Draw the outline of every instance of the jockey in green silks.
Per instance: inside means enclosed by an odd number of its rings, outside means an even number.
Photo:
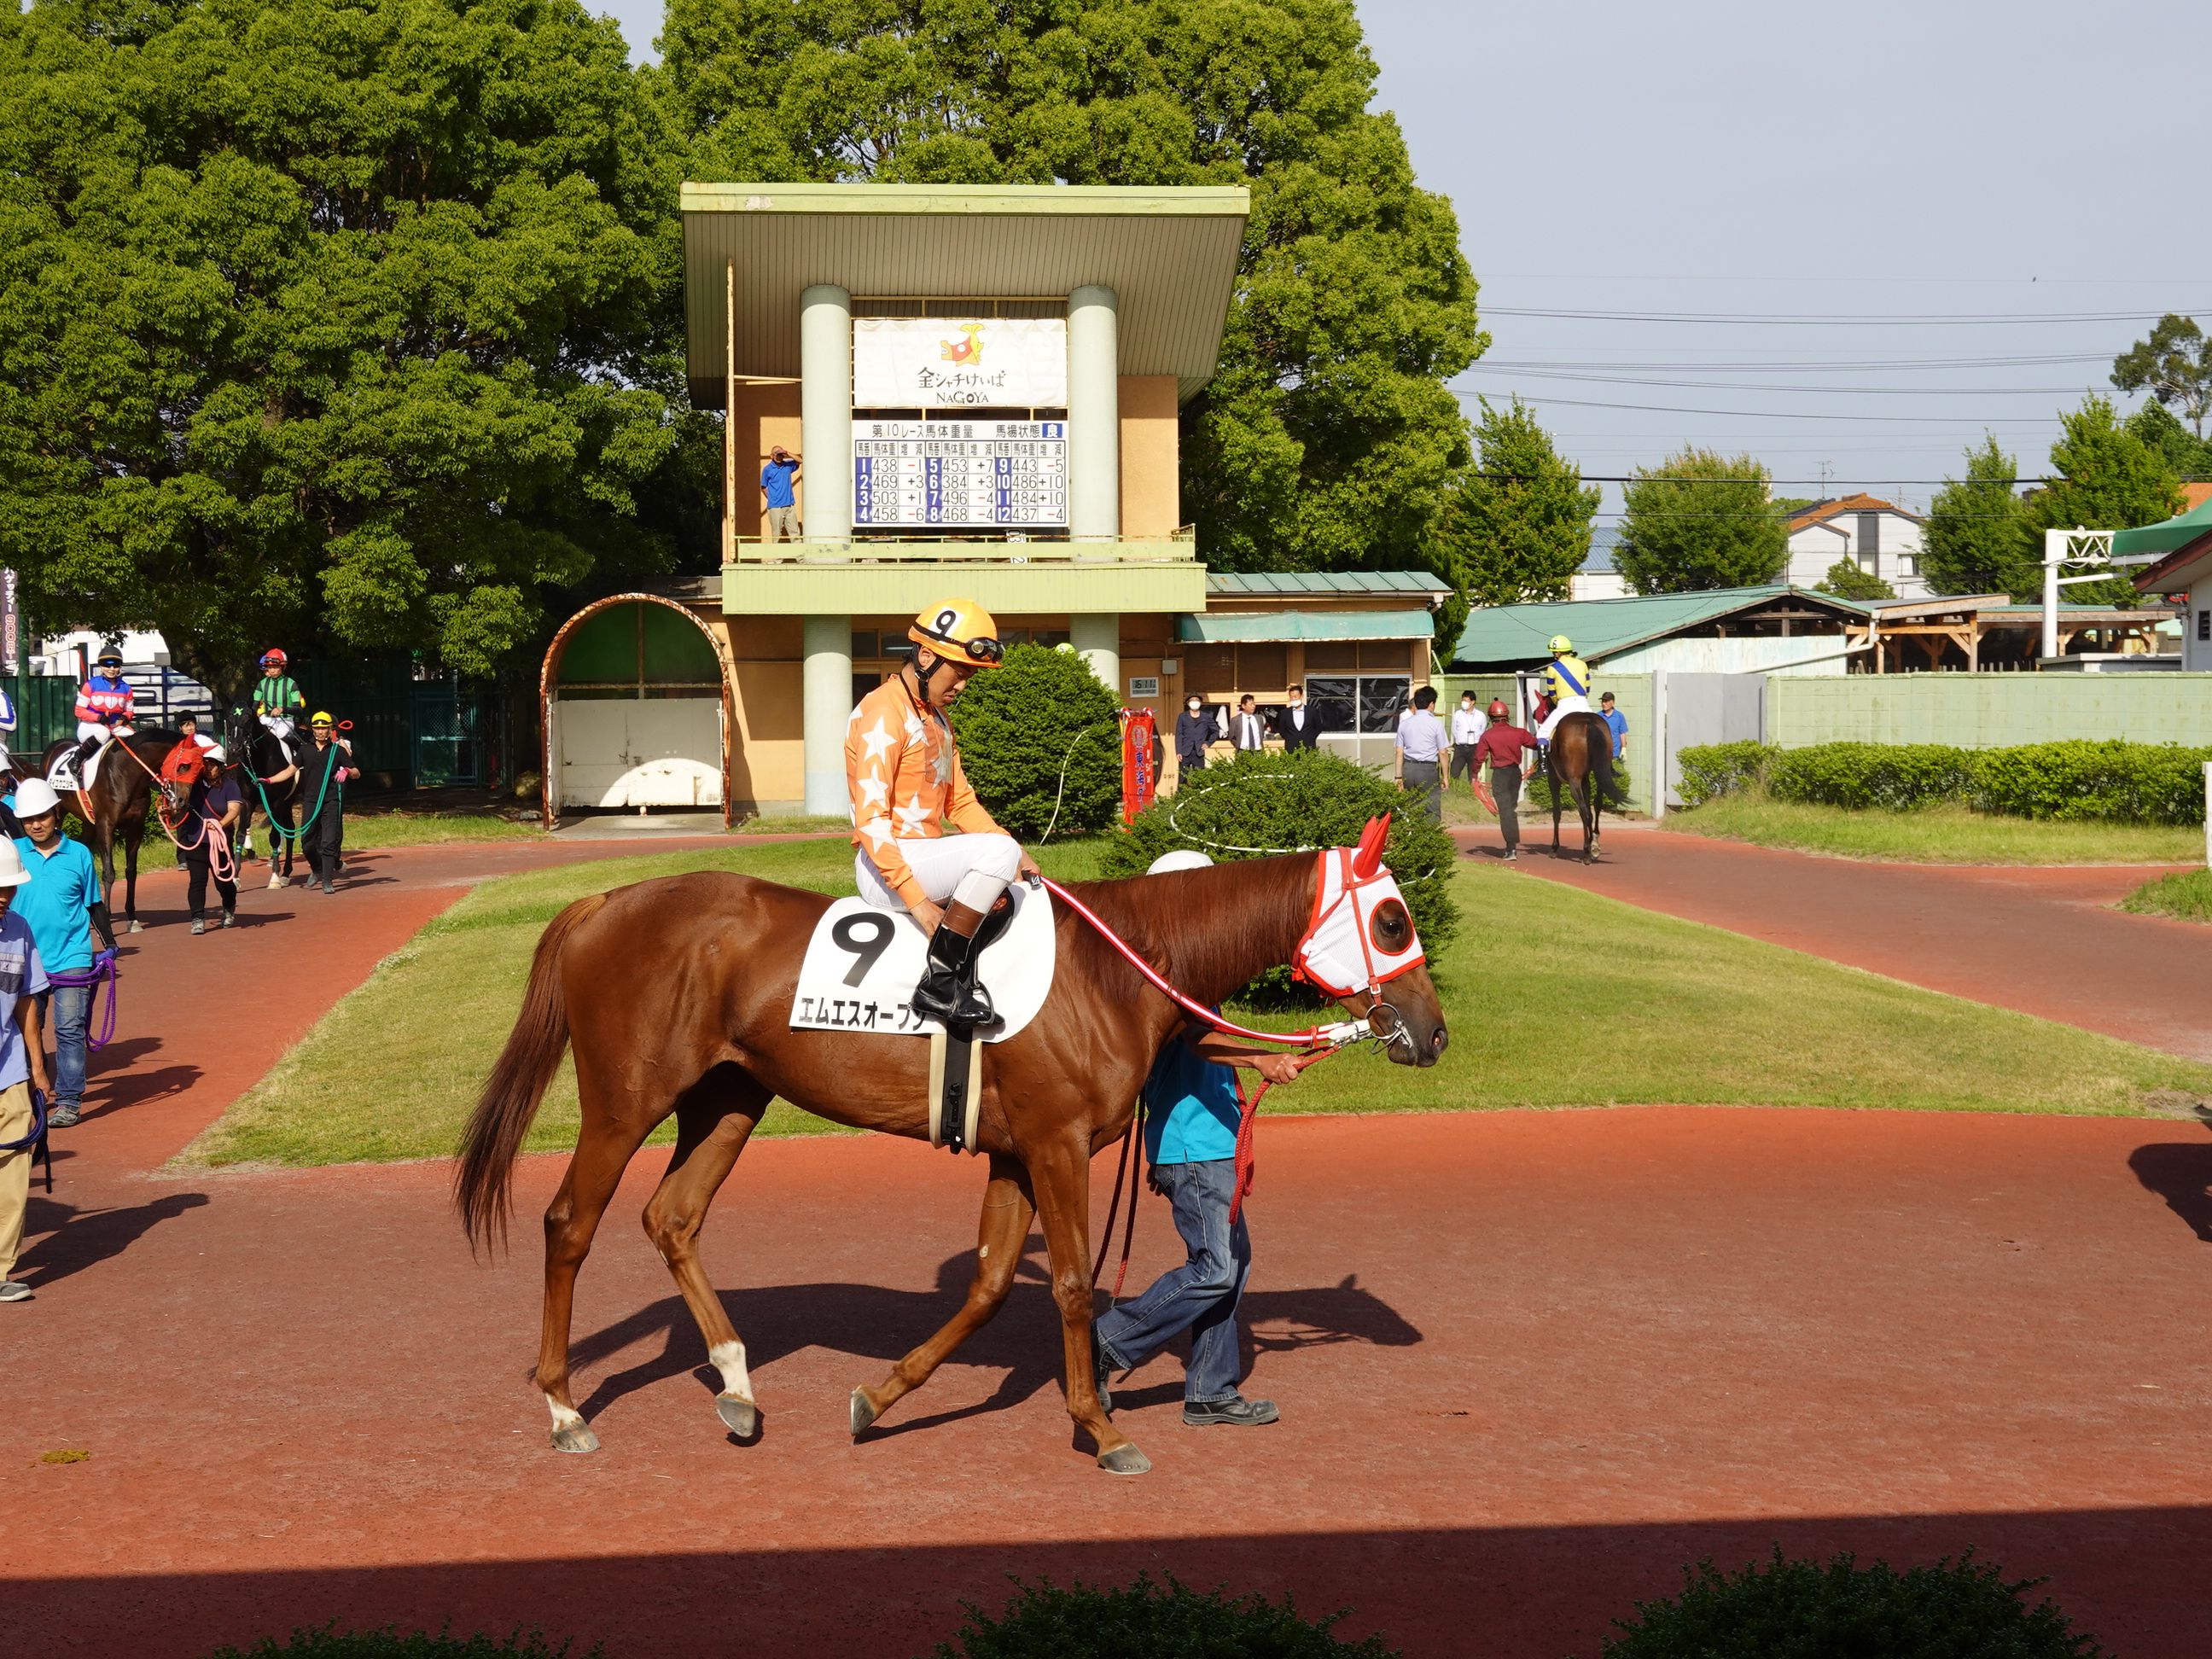
[[[1568,713],[1589,710],[1590,672],[1586,663],[1574,653],[1571,641],[1564,635],[1553,635],[1547,645],[1553,659],[1541,674],[1545,692],[1553,707],[1537,728],[1538,743],[1547,745],[1561,719]]]

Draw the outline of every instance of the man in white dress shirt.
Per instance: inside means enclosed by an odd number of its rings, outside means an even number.
[[[1319,732],[1317,715],[1305,705],[1303,687],[1293,685],[1286,690],[1286,703],[1278,726],[1285,750],[1316,749]]]
[[[1235,749],[1239,752],[1257,751],[1264,749],[1267,732],[1266,720],[1258,711],[1255,696],[1248,693],[1241,697],[1237,713],[1231,721],[1231,736]]]

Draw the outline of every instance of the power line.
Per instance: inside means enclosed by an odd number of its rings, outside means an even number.
[[[1467,372],[1505,374],[1519,377],[1584,383],[1701,390],[1748,390],[1762,392],[1812,395],[1913,395],[1917,396],[2072,395],[2095,389],[2081,386],[1990,386],[1964,387],[1895,386],[1858,386],[1766,385],[1753,381],[1696,380],[1626,376],[1559,370],[1531,370],[1477,363]]]
[[[1784,419],[1889,422],[1937,422],[1953,427],[1963,423],[1985,427],[2000,424],[2045,427],[2052,424],[2052,418],[2001,417],[1978,419],[1969,416],[1862,415],[1698,408],[1556,398],[1547,394],[1535,400],[1549,405],[1667,413],[1672,415],[1706,415],[1765,420]],[[1477,391],[1453,388],[1455,396],[1463,399],[1486,395]]]
[[[1612,370],[1650,373],[1843,373],[1866,370],[1915,372],[1923,369],[2034,367],[2111,362],[2112,353],[2096,352],[1958,357],[1820,359],[1792,362],[1644,362],[1604,359],[1521,360],[1484,357],[1474,367],[1488,369],[1506,368],[1533,372],[1552,370],[1592,372]]]
[[[2087,313],[1794,314],[1777,313],[1605,311],[1494,306],[1483,308],[1484,314],[1594,322],[1625,322],[1666,324],[1824,327],[2024,325],[2027,325],[2140,324],[2155,322],[2156,314],[2142,311]]]

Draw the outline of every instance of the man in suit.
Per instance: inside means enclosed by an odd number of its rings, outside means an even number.
[[[1285,750],[1311,749],[1317,747],[1318,723],[1314,712],[1306,707],[1302,687],[1294,685],[1287,689],[1285,707],[1278,722],[1278,729]]]
[[[1237,752],[1256,751],[1264,749],[1267,734],[1267,721],[1258,710],[1254,695],[1246,693],[1240,699],[1238,711],[1231,722],[1231,738]]]

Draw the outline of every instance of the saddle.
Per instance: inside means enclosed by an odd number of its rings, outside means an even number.
[[[906,913],[879,908],[855,897],[838,900],[820,918],[810,939],[794,993],[791,1028],[926,1037],[930,1042],[928,1097],[931,1144],[973,1152],[981,1089],[981,1059],[984,1048],[1017,1035],[1032,1021],[1049,994],[1056,961],[1056,933],[1050,900],[1042,890],[1018,884],[981,927],[976,950],[977,981],[989,993],[1000,1020],[988,1028],[951,1030],[915,1012],[910,1001],[926,967],[927,937]]]
[[[73,744],[58,756],[47,771],[46,781],[59,795],[90,789],[107,744],[103,744],[85,763],[80,778],[77,763],[77,748]]]

